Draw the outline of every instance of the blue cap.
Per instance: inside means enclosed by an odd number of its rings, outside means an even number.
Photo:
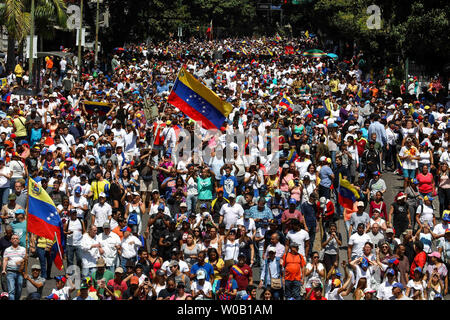
[[[201,209],[207,209],[208,207],[206,203],[202,203],[200,206]]]
[[[75,189],[75,193],[81,193],[82,189],[81,190],[81,186],[77,186]]]
[[[89,146],[93,146],[94,145],[92,141],[89,141],[87,145]]]
[[[338,271],[336,271],[335,276],[340,277],[343,275]]]
[[[360,173],[359,177],[365,177],[365,174],[364,173]]]
[[[450,220],[450,214],[446,213],[445,213],[442,218],[442,220],[449,222]]]
[[[386,274],[396,275],[395,274],[395,273],[394,269],[390,268],[386,270]]]
[[[292,198],[289,199],[289,204],[294,204],[294,206],[297,202],[296,199]]]
[[[436,293],[434,297],[434,299],[439,299],[437,298],[443,299],[443,297],[440,293]]]
[[[103,146],[98,149],[99,153],[105,153],[107,149],[105,149],[107,148]]]
[[[20,209],[16,210],[15,214],[17,215],[18,214],[25,214],[25,211],[23,209]]]
[[[422,273],[422,268],[420,267],[416,267],[414,270],[415,273],[416,271]]]
[[[404,287],[401,283],[397,282],[398,283],[395,283],[391,286],[394,288],[400,288],[402,291],[404,288]]]
[[[162,203],[158,205],[158,210],[165,210],[165,208],[164,203],[163,205]]]

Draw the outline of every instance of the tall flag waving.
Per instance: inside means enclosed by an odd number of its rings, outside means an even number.
[[[211,19],[210,26],[207,28],[206,33],[208,40],[212,40],[213,34],[213,26],[212,21]]]
[[[347,180],[343,178],[341,174],[340,173],[339,178],[338,201],[341,206],[349,210],[353,210],[353,206],[356,200],[359,199],[359,194],[355,187]]]
[[[63,253],[63,223],[57,211],[55,204],[45,190],[31,178],[28,179],[28,214],[27,231],[41,237],[51,240],[55,240],[53,251],[57,250],[57,254],[55,254],[54,261],[55,265],[61,270],[63,267],[62,261]]]
[[[287,108],[292,107],[290,106],[294,103],[286,96],[284,96],[281,100],[279,104],[279,105],[284,107]]]
[[[202,127],[206,129],[220,129],[226,119],[233,109],[233,107],[230,103],[223,101],[211,90],[204,85],[192,75],[183,67],[180,72],[176,80],[171,93],[167,101],[193,120],[197,122],[201,122]]]

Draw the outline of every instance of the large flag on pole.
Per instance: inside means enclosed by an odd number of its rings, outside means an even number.
[[[62,267],[63,245],[63,224],[53,201],[44,189],[32,179],[28,178],[28,210],[27,215],[28,219],[27,224],[27,231],[41,237],[55,241],[54,248],[57,252],[54,257],[55,264],[61,271]]]
[[[213,36],[213,24],[211,19],[210,25],[207,30],[206,33],[208,40],[212,40]]]
[[[220,129],[226,119],[233,109],[233,107],[230,103],[223,101],[211,90],[204,85],[192,75],[183,67],[180,72],[176,80],[168,99],[168,102],[177,108],[193,120],[197,122],[201,122],[203,128],[208,129]]]
[[[359,199],[359,194],[356,188],[347,180],[343,178],[341,174],[339,176],[339,181],[338,200],[339,204],[344,208],[351,210],[353,210],[353,206],[356,200]]]

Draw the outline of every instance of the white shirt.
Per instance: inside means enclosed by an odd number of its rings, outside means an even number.
[[[96,267],[96,264],[97,260],[100,256],[99,251],[97,247],[91,248],[93,244],[99,244],[99,241],[95,238],[97,237],[92,238],[88,233],[85,233],[82,238],[81,240],[82,258],[82,267],[85,268],[91,268]]]
[[[210,294],[208,293],[212,291],[212,286],[210,282],[209,281],[205,281],[203,285],[200,285],[198,281],[193,281],[191,285],[191,292],[195,294],[196,294],[201,290],[206,294]],[[199,295],[196,299],[197,300],[205,298],[203,295]]]
[[[124,258],[129,259],[137,256],[137,252],[138,250],[142,245],[141,241],[136,237],[134,235],[130,235],[126,238],[123,238],[121,242],[122,252],[121,256]]]
[[[353,245],[352,250],[352,260],[354,256],[361,257],[363,256],[363,248],[365,243],[367,242],[371,242],[370,236],[366,233],[360,236],[358,233],[354,233],[350,238],[348,243],[349,245]]]
[[[102,206],[100,203],[96,203],[93,207],[91,213],[95,218],[95,226],[98,227],[103,227],[104,223],[109,221],[109,218],[112,214],[112,206],[105,202]]]
[[[185,261],[181,260],[178,260],[178,261],[180,272],[185,273],[190,271],[190,269],[188,265]],[[172,273],[169,267],[170,261],[171,260],[167,260],[162,264],[161,269],[165,271],[167,276],[169,277]]]
[[[382,300],[389,300],[393,296],[392,291],[392,284],[390,284],[386,279],[378,288],[377,294],[377,298],[381,299]]]
[[[70,299],[70,295],[69,292],[70,288],[67,286],[66,286],[62,288],[58,290],[59,289],[53,289],[51,293],[52,294],[56,294],[59,298],[59,300],[68,300]]]
[[[113,266],[117,257],[117,250],[116,246],[121,244],[121,241],[119,236],[115,233],[110,231],[110,232],[107,236],[104,232],[98,235],[97,236],[98,240],[101,244],[104,251],[103,257],[105,260],[106,266]]]
[[[26,254],[26,249],[20,245],[15,248],[11,245],[11,246],[5,249],[3,257],[8,258],[6,271],[7,270],[12,270],[16,271],[19,270],[20,265],[17,264],[17,262],[21,262],[24,258]]]
[[[67,235],[67,244],[69,245],[76,246],[80,246],[83,235],[82,225],[79,219],[77,218],[76,220],[72,220],[70,219],[66,222],[68,222],[68,231],[72,231],[73,233]]]
[[[223,258],[225,260],[233,260],[237,261],[238,260],[239,250],[239,240],[235,238],[234,242],[232,242],[227,239],[226,241],[222,242],[222,246]]]
[[[225,223],[226,227],[227,230],[231,228],[232,225],[236,225],[236,224],[238,220],[239,219],[243,217],[244,211],[241,205],[237,203],[236,203],[232,206],[228,203],[224,203],[226,204],[223,204],[220,210],[220,215],[223,216],[223,222]]]
[[[248,237],[252,237],[254,232],[256,231],[256,226],[254,220],[255,219],[249,218],[247,221],[243,218],[239,218],[236,224],[238,226],[240,226],[241,225],[245,227],[247,232]]]
[[[311,288],[312,286],[312,282],[315,281],[322,283],[322,279],[319,274],[319,272],[321,272],[326,269],[325,268],[323,264],[319,262],[316,269],[313,270],[313,265],[314,264],[308,263],[306,266],[306,271],[314,270],[310,273],[311,274],[307,277],[306,284],[306,288]],[[300,249],[299,252],[300,254]]]
[[[117,142],[116,147],[119,146],[124,147],[125,141],[126,131],[123,129],[122,128],[118,130],[119,129],[114,128],[110,131],[114,133],[114,140]]]
[[[83,211],[82,207],[87,207],[88,205],[87,199],[85,197],[81,196],[79,197],[71,196],[69,199],[70,205],[76,209],[78,218],[83,218]]]
[[[309,234],[309,233],[302,229],[300,231],[296,232],[292,230],[290,230],[286,236],[286,240],[287,239],[292,243],[297,243],[299,246],[298,252],[304,256],[305,258],[305,242],[309,240],[310,239]]]

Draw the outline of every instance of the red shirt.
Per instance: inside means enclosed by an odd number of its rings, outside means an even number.
[[[121,300],[124,292],[128,289],[127,285],[125,281],[121,281],[121,283],[118,283],[114,280],[116,279],[112,279],[108,281],[107,285],[113,287],[113,293],[117,300]]]
[[[245,290],[246,290],[247,287],[249,282],[249,278],[252,277],[252,269],[246,264],[243,265],[245,266],[239,267],[236,263],[231,269],[231,273],[233,274],[233,278],[236,280],[238,287],[238,291]]]
[[[423,269],[425,265],[427,257],[426,253],[423,251],[418,254],[415,257],[411,265],[410,272],[410,276],[413,280],[414,278],[414,271],[416,267],[419,267]]]
[[[433,190],[433,176],[430,172],[426,175],[421,174],[423,173],[419,173],[416,178],[419,182],[418,189],[420,193],[431,193]]]
[[[385,203],[383,202],[382,202],[378,204],[374,201],[370,201],[369,217],[372,218],[374,211],[374,209],[381,209],[380,217],[384,219],[385,220],[387,220],[387,207]]]
[[[320,299],[319,299],[315,297],[314,293],[312,293],[310,297],[310,300],[328,300],[324,297],[322,295]]]

